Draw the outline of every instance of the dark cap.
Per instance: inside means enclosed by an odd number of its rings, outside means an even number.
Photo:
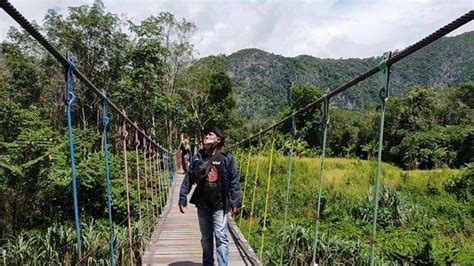
[[[211,127],[207,127],[204,129],[204,133],[206,134],[210,132],[212,132],[217,135],[217,136],[221,138],[221,142],[224,141],[225,137],[224,132],[216,126],[209,126]]]

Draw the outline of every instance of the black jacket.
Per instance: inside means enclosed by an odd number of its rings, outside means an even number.
[[[221,161],[219,169],[219,176],[221,177],[224,206],[224,210],[227,211],[229,207],[240,207],[240,191],[239,174],[235,162],[231,153],[224,148],[222,148],[217,152],[221,152]],[[195,204],[199,204],[198,199],[202,196],[203,190],[203,183],[199,179],[198,172],[196,171],[203,162],[203,160],[210,156],[206,154],[204,148],[191,158],[190,170],[186,174],[180,188],[180,195],[178,205],[187,206],[187,196],[191,190],[193,183],[197,181],[197,185],[190,200],[190,203]]]

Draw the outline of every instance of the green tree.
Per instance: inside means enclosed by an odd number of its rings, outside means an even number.
[[[296,117],[296,127],[298,131],[298,135],[305,141],[307,142],[310,147],[317,147],[320,145],[322,129],[320,107],[316,106],[303,112]],[[289,88],[291,95],[291,99],[293,102],[292,109],[295,111],[299,110],[323,96],[322,90],[310,84],[296,84]],[[292,110],[288,109],[284,109],[278,116],[282,118],[291,115]],[[290,132],[291,128],[291,120],[288,120],[283,127],[283,132]]]
[[[450,125],[469,124],[474,124],[474,83],[467,83],[456,87],[450,87],[440,91],[436,100],[437,109],[435,110],[437,119],[441,125],[446,126]]]
[[[237,128],[241,128],[241,120],[237,118],[235,111],[237,103],[236,102],[233,82],[229,76],[224,72],[227,62],[225,56],[211,56],[203,60],[199,60],[186,71],[186,78],[180,85],[180,93],[186,100],[187,107],[193,115],[193,125],[188,129],[195,132],[201,132],[207,125],[216,124],[226,130],[228,135],[235,139],[240,134]]]
[[[104,5],[101,0],[96,0],[92,6],[85,5],[77,7],[70,7],[67,17],[64,17],[53,10],[49,10],[45,18],[44,29],[49,39],[61,50],[68,50],[74,53],[77,67],[98,89],[106,89],[109,93],[113,93],[114,87],[122,78],[127,66],[127,56],[124,54],[130,44],[127,35],[122,30],[122,22],[119,16],[105,11]],[[83,126],[92,125],[100,126],[97,121],[98,111],[97,104],[100,104],[99,99],[92,93],[88,90],[83,88],[80,83],[76,83],[76,105],[79,108],[80,120]]]
[[[156,102],[161,110],[160,114],[164,114],[164,116],[153,115],[153,124],[158,116],[165,118],[160,124],[164,125],[167,138],[168,147],[171,148],[175,141],[178,141],[178,135],[180,128],[185,127],[186,122],[188,122],[189,113],[186,112],[187,108],[181,108],[186,105],[179,96],[178,91],[178,85],[183,77],[185,70],[191,65],[194,60],[194,46],[191,40],[197,29],[194,23],[186,21],[185,19],[179,20],[172,14],[168,12],[162,12],[156,17],[152,16],[146,20],[156,25],[160,30],[160,34],[153,36],[160,40],[166,52],[163,54],[164,70],[164,86],[161,92],[161,99],[156,98]]]

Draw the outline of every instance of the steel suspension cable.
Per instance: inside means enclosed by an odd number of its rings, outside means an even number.
[[[153,189],[153,173],[152,156],[152,152],[151,145],[149,145],[148,148],[148,179],[150,186],[151,194],[150,192],[151,207],[154,220],[155,222],[157,217],[156,212],[156,208],[155,203],[156,205],[156,200],[155,195]]]
[[[160,168],[161,170],[162,168],[162,175],[165,191],[165,196],[166,200],[168,199],[169,191],[169,179],[167,178],[166,165],[166,157],[164,153],[161,153]]]
[[[138,207],[139,213],[138,211],[139,219],[139,225],[138,227],[139,235],[141,235],[141,229],[142,209],[141,196],[141,192],[140,185],[141,187],[140,174],[140,169],[139,154],[138,149],[139,151],[140,142],[138,136],[138,132],[139,131],[135,130],[135,147],[136,167],[137,188]],[[142,244],[140,240],[140,253],[142,250]]]
[[[376,172],[374,183],[375,188],[374,191],[374,207],[372,228],[371,247],[371,255],[370,264],[374,266],[375,260],[376,231],[377,217],[378,203],[380,182],[381,170],[381,161],[383,145],[384,116],[385,114],[385,104],[389,94],[389,84],[390,66],[386,62],[390,59],[391,53],[389,52],[384,54],[384,58],[382,62],[379,67],[381,71],[379,75],[380,89],[379,96],[381,104],[381,108],[380,115],[381,115],[380,122],[379,135],[378,152]]]
[[[152,157],[153,159],[153,151],[151,145],[148,148],[148,155],[149,153],[148,159],[149,179],[151,194],[151,204],[152,208],[153,216],[156,222],[157,215],[156,196],[155,197],[154,186],[154,171]]]
[[[103,124],[102,138],[104,157],[105,166],[106,184],[107,201],[107,205],[109,220],[109,242],[110,264],[113,266],[115,265],[114,250],[114,226],[112,216],[111,190],[110,179],[110,173],[108,155],[107,129],[109,125],[110,120],[107,114],[107,106],[108,102],[104,100],[103,103],[103,110],[102,108],[103,113],[102,126]],[[106,95],[104,90],[102,94]]]
[[[155,150],[154,152],[153,163],[155,174],[155,192],[157,199],[159,202],[158,207],[159,205],[159,210],[158,214],[161,214],[163,209],[162,193],[160,191],[161,187],[160,189],[161,182],[159,178],[159,170],[157,166],[158,154]]]
[[[329,114],[329,100],[325,99],[323,106],[322,119],[323,126],[322,149],[322,153],[320,159],[319,187],[318,198],[317,203],[316,224],[316,228],[315,237],[313,245],[312,264],[313,266],[316,265],[317,246],[318,242],[319,230],[321,211],[321,201],[323,185],[324,175],[324,162],[326,149],[327,133],[328,128],[330,119]]]
[[[81,233],[79,215],[78,201],[77,188],[77,181],[75,161],[74,141],[73,137],[72,122],[72,105],[74,101],[75,97],[73,83],[73,72],[75,68],[73,53],[67,52],[67,61],[68,63],[66,71],[66,82],[64,98],[64,102],[66,106],[66,111],[68,132],[69,150],[71,168],[72,182],[73,202],[75,223],[76,235],[76,249],[78,256],[78,260],[81,260],[82,256],[82,250]]]
[[[263,224],[261,240],[260,246],[259,257],[260,261],[262,261],[263,256],[264,242],[265,236],[267,229],[266,225],[268,210],[268,204],[270,188],[270,184],[272,179],[271,177],[272,173],[272,168],[275,140],[275,129],[273,129],[271,133],[271,142],[270,155],[267,180],[265,195],[264,215],[263,220]]]
[[[242,205],[243,209],[245,207],[245,203],[247,187],[249,176],[250,162],[252,153],[252,149],[250,146],[250,139],[249,142],[249,148],[247,160],[245,176],[243,192],[242,197]],[[243,211],[240,212],[239,227],[240,229],[242,225],[243,212]]]
[[[158,168],[160,173],[161,183],[163,187],[162,189],[163,195],[166,201],[167,193],[166,189],[167,189],[166,175],[164,167],[164,156],[162,152],[160,152],[159,160],[158,164]]]
[[[123,121],[122,130],[123,149],[124,165],[124,175],[125,181],[126,195],[127,215],[128,237],[128,244],[129,248],[130,260],[131,265],[133,265],[133,249],[132,240],[131,219],[130,204],[129,183],[128,170],[127,149],[127,143],[128,133],[126,127],[126,122],[125,120]],[[125,113],[125,110],[123,110],[123,113]]]
[[[292,117],[292,130],[293,136],[291,142],[289,157],[289,161],[288,174],[286,186],[286,193],[285,208],[284,219],[283,236],[285,242],[286,240],[287,221],[288,215],[289,200],[290,184],[291,184],[292,168],[293,158],[294,146],[296,135],[296,124],[294,114]],[[283,247],[282,252],[280,258],[280,265],[283,265],[283,257],[284,249]]]
[[[166,187],[164,178],[163,173],[163,169],[161,169],[161,160],[162,156],[161,152],[157,152],[156,163],[157,170],[158,174],[159,188],[160,201],[162,202],[162,208],[164,209],[166,205]]]
[[[149,152],[151,153],[150,160],[150,168],[152,169],[153,175],[153,183],[152,183],[154,202],[155,206],[154,209],[156,213],[156,218],[157,220],[160,215],[161,209],[161,205],[160,196],[158,192],[158,172],[156,168],[156,162],[155,158],[156,154],[154,149],[153,149]]]
[[[166,177],[165,166],[164,162],[165,156],[163,152],[160,152],[160,156],[159,167],[160,170],[163,188],[163,195],[165,203],[165,207],[166,206],[168,202],[168,198],[170,193],[168,181]]]
[[[154,210],[157,215],[155,216],[158,216],[158,205],[156,189],[156,173],[154,165],[154,151],[152,147],[150,147],[149,150],[149,155],[150,153],[149,160],[149,165],[151,178],[151,187],[152,191],[153,207]]]
[[[159,201],[158,207],[159,205],[159,212],[157,213],[161,214],[163,206],[162,205],[162,195],[160,192],[161,180],[160,182],[159,175],[159,171],[157,165],[157,160],[158,154],[154,149],[153,152],[153,164],[155,180],[155,192]]]
[[[162,152],[161,155],[161,161],[160,161],[162,165],[160,165],[160,166],[162,170],[162,176],[164,183],[166,199],[168,199],[169,193],[169,178],[167,177],[166,164],[166,156],[164,152]]]
[[[258,151],[256,164],[255,177],[253,187],[252,195],[251,208],[249,220],[249,226],[248,231],[247,240],[248,242],[250,237],[252,226],[254,213],[255,201],[257,187],[259,171],[260,164],[261,154],[263,147],[261,138],[261,134],[259,137],[259,151]]]
[[[162,171],[160,165],[161,165],[160,160],[161,160],[161,156],[160,152],[157,152],[156,163],[157,170],[158,174],[159,190],[160,199],[162,202],[162,208],[166,207],[165,206],[165,198],[164,191],[165,193],[164,184],[164,180],[162,180]]]
[[[158,215],[162,213],[162,202],[161,198],[162,196],[160,192],[159,194],[159,186],[160,182],[159,177],[157,166],[157,153],[153,148],[153,165],[155,182],[154,189],[155,190],[154,192],[156,196],[158,203],[159,208],[158,211]]]
[[[144,191],[146,206],[146,211],[147,217],[149,214],[149,204],[148,185],[148,181],[147,164],[147,160],[146,156],[147,150],[147,143],[145,138],[143,138],[143,153],[144,171],[144,183],[145,181]]]
[[[160,165],[160,154],[157,150],[156,154],[156,158],[155,162],[156,172],[158,179],[158,191],[160,198],[160,209],[161,207],[160,213],[163,213],[163,210],[165,206],[165,201],[163,193],[163,183],[161,179],[161,174]]]
[[[166,190],[164,182],[163,177],[161,166],[161,154],[159,151],[157,154],[157,161],[156,163],[158,171],[159,186],[160,186],[159,190],[161,198],[161,199],[163,202],[163,209],[166,205]]]

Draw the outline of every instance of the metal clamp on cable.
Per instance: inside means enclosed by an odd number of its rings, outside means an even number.
[[[106,135],[106,130],[108,125],[109,125],[110,120],[108,116],[107,115],[107,109],[108,105],[107,100],[105,100],[107,96],[105,90],[102,90],[102,95],[104,96],[103,105],[103,117],[102,121],[103,129]]]
[[[152,148],[153,144],[151,142],[150,145],[148,147],[148,151],[147,152],[150,157],[150,159],[153,155],[153,149]]]
[[[143,138],[143,143],[142,147],[144,154],[144,155],[146,159],[147,148],[147,144],[145,136]]]
[[[121,136],[123,139],[127,139],[128,137],[128,132],[126,128],[126,120],[124,119],[121,132]],[[125,117],[126,115],[126,111],[123,109],[122,111],[124,115]]]
[[[73,89],[73,73],[76,68],[75,65],[75,59],[74,55],[70,52],[68,50],[67,54],[67,58],[68,64],[65,75],[66,83],[65,90],[63,100],[65,104],[66,105],[70,105],[74,102],[75,97]]]
[[[323,118],[325,125],[328,125],[330,121],[329,110],[329,102],[330,98],[328,97],[324,97],[323,108]],[[327,91],[327,95],[329,92],[329,88]]]
[[[135,130],[135,146],[138,151],[138,147],[140,146],[140,142],[138,136],[138,130],[136,128],[138,127],[136,122],[134,122]]]
[[[390,67],[387,63],[387,62],[391,57],[391,51],[384,53],[383,58],[383,59],[378,66],[379,70],[380,70],[378,78],[379,78],[379,83],[381,87],[380,86],[379,96],[382,101],[386,101],[389,95],[388,85],[389,81],[389,75]]]

